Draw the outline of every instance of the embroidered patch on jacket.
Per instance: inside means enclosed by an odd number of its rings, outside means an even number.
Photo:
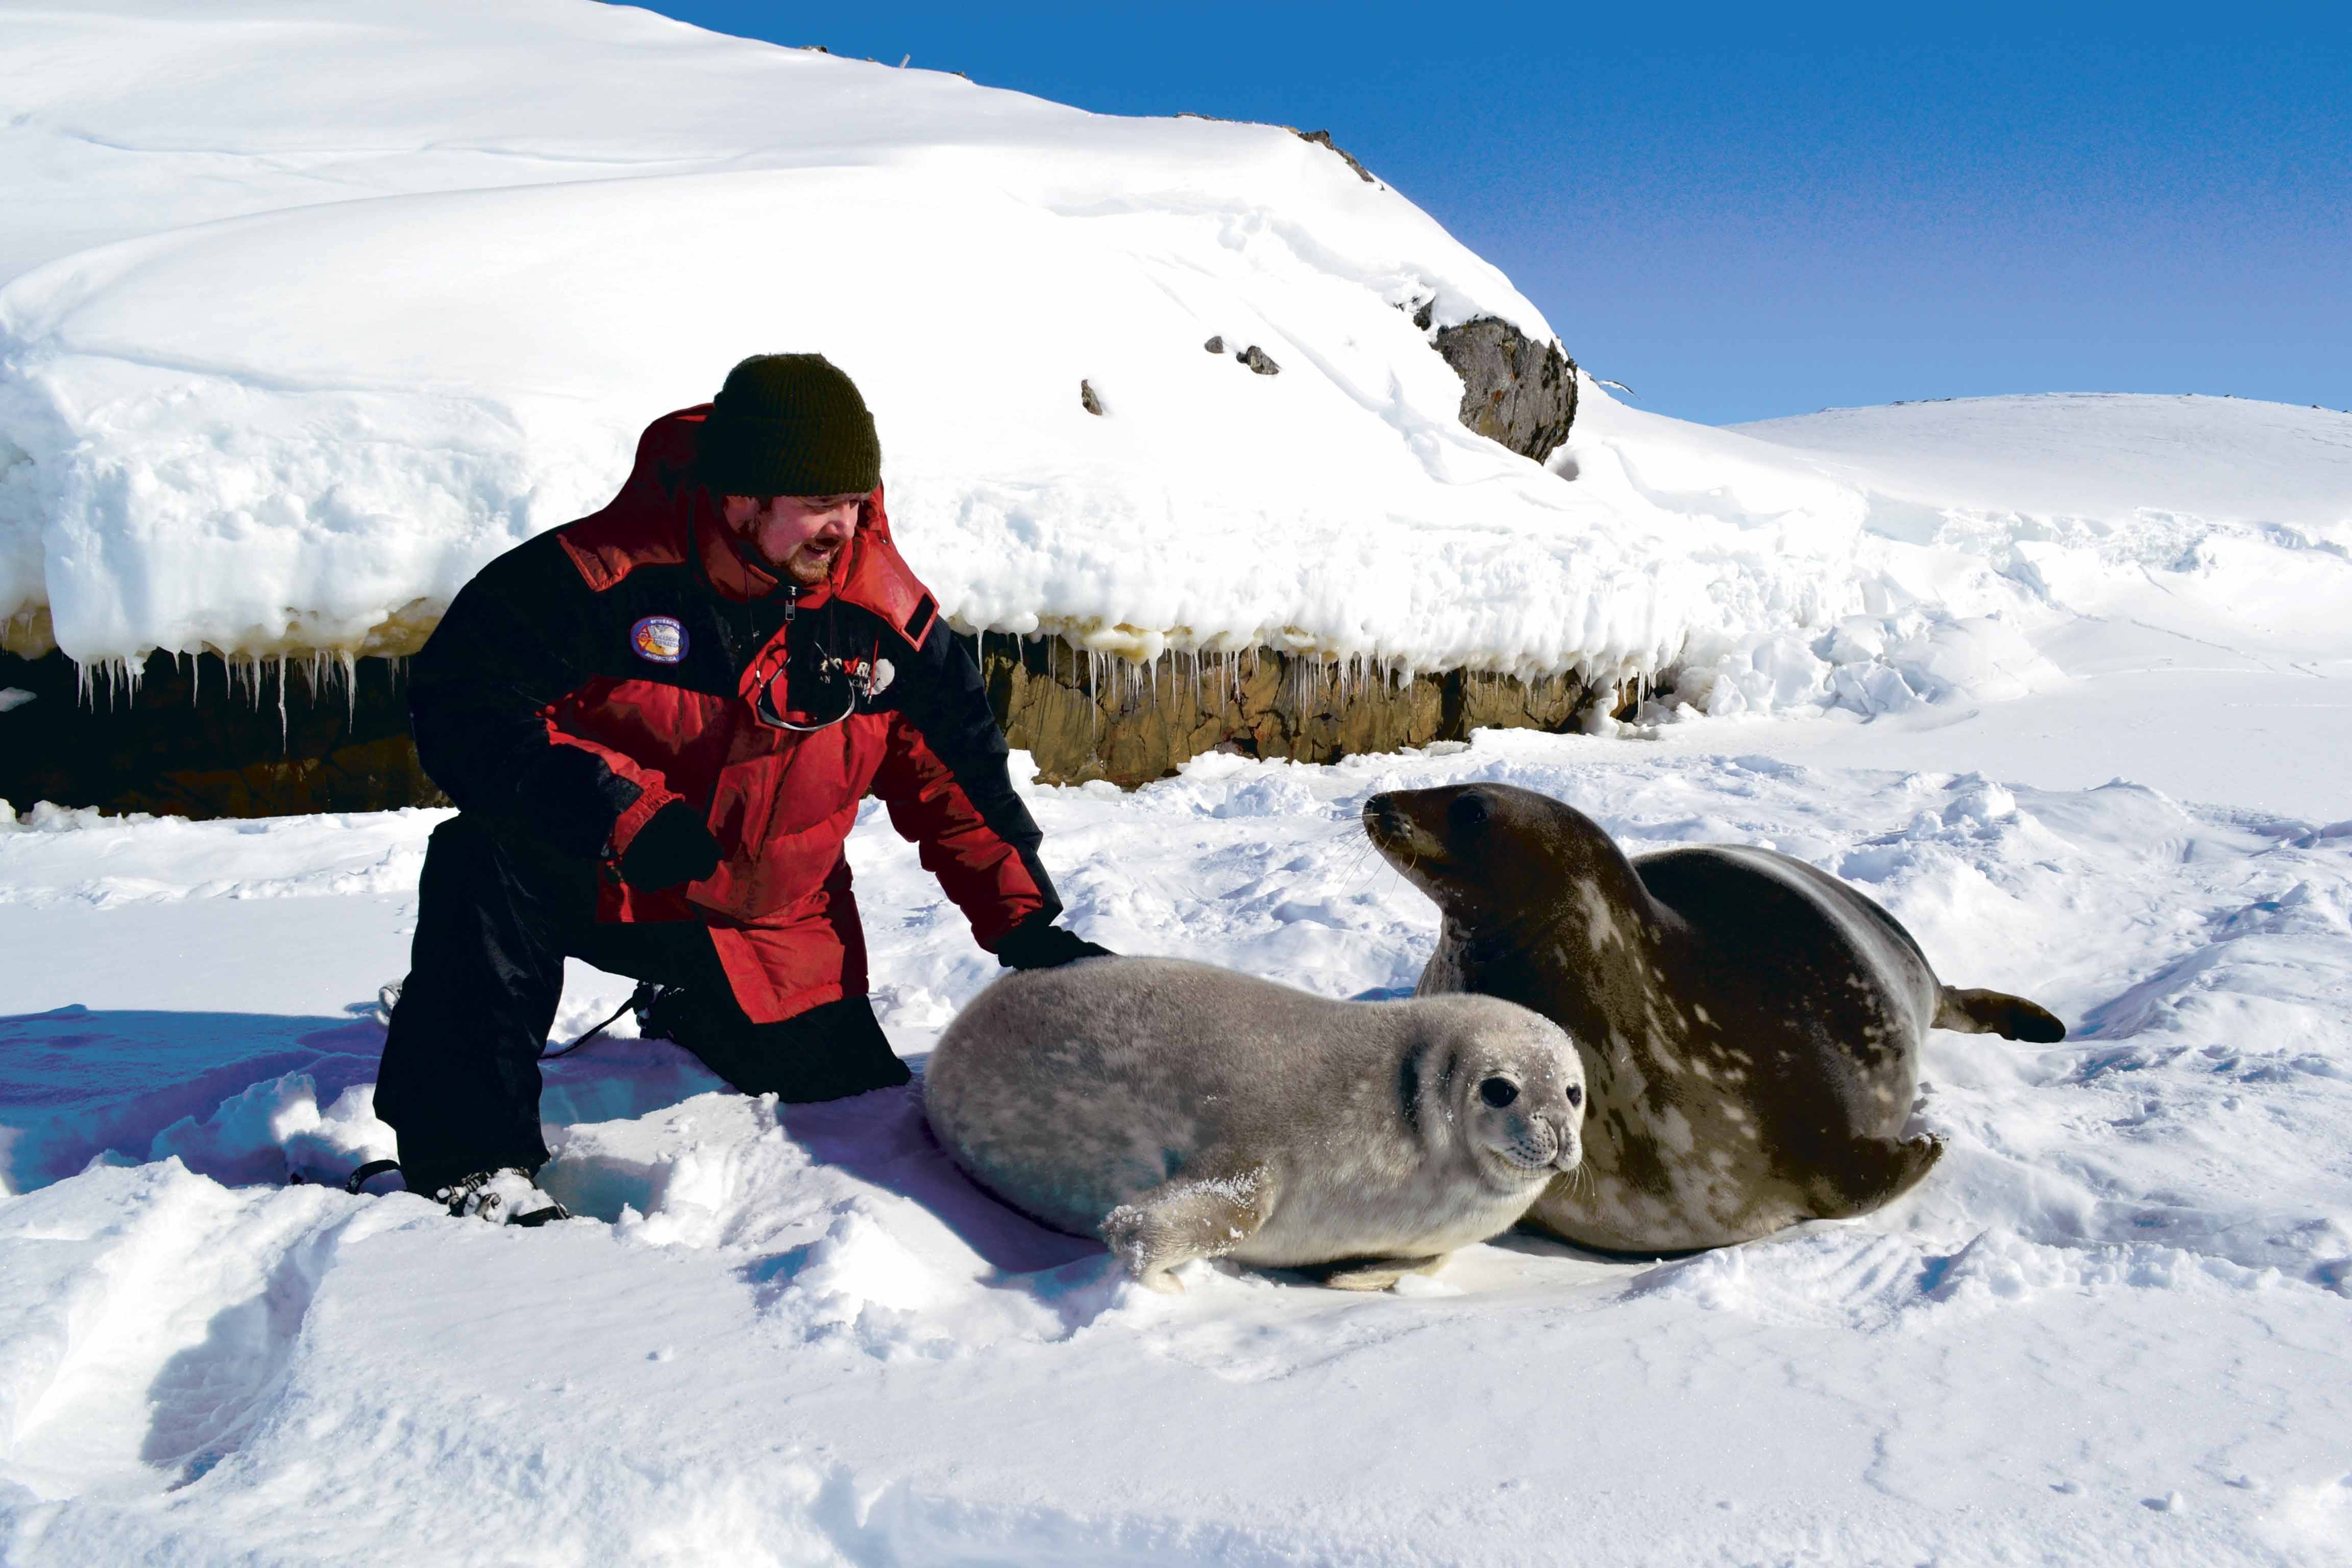
[[[689,642],[685,628],[677,618],[666,616],[651,616],[639,620],[631,629],[631,644],[637,656],[650,661],[666,664],[678,664],[686,655]]]

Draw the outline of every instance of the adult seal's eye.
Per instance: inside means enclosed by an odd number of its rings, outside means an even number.
[[[1457,796],[1448,808],[1449,822],[1456,830],[1469,830],[1482,826],[1487,820],[1489,814],[1487,803],[1482,795],[1473,793]]]
[[[1520,1092],[1518,1086],[1507,1079],[1497,1077],[1490,1077],[1480,1083],[1479,1091],[1482,1100],[1487,1106],[1498,1109],[1505,1108],[1515,1102]]]

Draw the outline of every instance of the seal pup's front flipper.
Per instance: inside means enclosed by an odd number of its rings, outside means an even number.
[[[1101,1224],[1100,1233],[1112,1252],[1140,1283],[1159,1292],[1181,1293],[1183,1285],[1169,1270],[1193,1258],[1220,1257],[1231,1253],[1263,1226],[1276,1193],[1271,1166],[1260,1162],[1223,1166],[1211,1163],[1161,1184],[1113,1209]]]
[[[2045,1009],[2023,997],[1985,989],[1959,989],[1941,985],[1934,1026],[1958,1032],[1996,1034],[2007,1038],[2035,1043],[2054,1043],[2066,1038],[2064,1023]]]
[[[1387,1290],[1408,1273],[1433,1274],[1451,1257],[1450,1253],[1416,1257],[1349,1259],[1323,1269],[1305,1269],[1327,1288],[1366,1291]]]

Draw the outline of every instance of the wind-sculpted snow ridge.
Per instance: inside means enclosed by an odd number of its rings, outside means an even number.
[[[1628,754],[1601,742],[1486,731],[1473,745],[1317,768],[1213,756],[1128,796],[1100,785],[1031,792],[1074,926],[1119,950],[1202,957],[1344,997],[1409,988],[1433,939],[1433,910],[1368,850],[1357,815],[1373,791],[1496,778],[1570,800],[1636,851],[1698,841],[1769,844],[1849,879],[1903,919],[1948,981],[2012,988],[2055,1007],[2075,1032],[2054,1047],[1938,1033],[1929,1043],[1917,1119],[1948,1145],[1928,1183],[1889,1212],[1683,1260],[1601,1260],[1526,1237],[1465,1250],[1435,1277],[1370,1300],[1222,1265],[1190,1265],[1181,1298],[1137,1290],[1096,1244],[1040,1230],[970,1186],[927,1135],[916,1088],[803,1108],[736,1097],[670,1045],[617,1034],[548,1066],[549,1186],[583,1218],[535,1233],[449,1221],[418,1198],[278,1185],[288,1170],[331,1177],[390,1143],[370,1101],[373,987],[399,973],[413,894],[354,873],[413,858],[435,813],[194,825],[52,813],[0,837],[0,944],[17,955],[0,996],[0,1119],[16,1128],[0,1228],[0,1554],[14,1562],[507,1561],[520,1526],[546,1556],[639,1562],[1739,1561],[2326,1563],[2352,1520],[2346,1458],[2352,1284],[2352,826],[2181,804],[2142,785],[2042,791],[1969,774],[1811,768],[1760,756]],[[877,813],[851,839],[885,1026],[912,1059],[997,970]],[[211,930],[278,949],[236,992],[281,1017],[165,1011]],[[577,967],[553,1034],[566,1038],[614,1006],[628,983]],[[142,882],[144,898],[91,900],[104,877]],[[136,940],[152,956],[128,972],[102,955]]]

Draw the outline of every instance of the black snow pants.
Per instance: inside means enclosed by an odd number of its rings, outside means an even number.
[[[462,813],[433,831],[423,868],[410,970],[392,1015],[376,1095],[375,1110],[398,1133],[398,1154],[408,1190],[428,1194],[473,1173],[511,1166],[534,1173],[550,1156],[540,1130],[541,1054],[559,1003],[567,955],[608,972],[680,988],[685,1006],[670,1010],[677,1040],[736,1089],[796,1101],[831,1100],[909,1080],[862,995],[840,999],[777,1024],[753,1024],[737,1005],[707,929],[698,922],[618,924],[595,921],[596,871],[592,863],[561,855],[525,828]]]

